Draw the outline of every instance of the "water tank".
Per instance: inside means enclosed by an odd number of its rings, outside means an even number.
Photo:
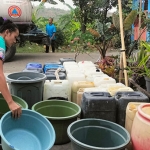
[[[14,22],[31,22],[32,18],[32,5],[30,0],[2,0],[0,6],[0,16],[2,16],[4,18],[12,20]]]

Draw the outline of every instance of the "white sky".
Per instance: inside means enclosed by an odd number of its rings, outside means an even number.
[[[69,8],[58,0],[54,0],[58,3],[57,5],[53,5],[48,3],[45,3],[45,7],[48,8],[55,7],[53,8],[58,8],[66,10],[69,10]],[[74,8],[72,0],[65,0],[65,3],[69,4],[70,6]],[[36,6],[40,4],[40,2],[32,2],[32,4]]]
[[[69,9],[66,5],[62,3],[58,0],[54,0],[58,3],[57,5],[53,5],[48,3],[45,3],[45,7],[48,8],[55,7],[53,8],[58,8],[66,10],[70,10]],[[72,0],[65,0],[65,3],[69,4],[71,7],[75,8],[75,6],[73,4]],[[112,8],[112,9],[108,11],[111,13],[112,13],[116,11],[116,8]],[[32,4],[36,6],[40,4],[40,2],[32,2]]]

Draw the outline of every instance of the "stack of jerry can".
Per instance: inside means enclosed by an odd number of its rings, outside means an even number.
[[[63,65],[58,64],[56,63],[57,64],[53,63],[46,63],[45,65],[44,63],[43,71],[47,77],[47,80],[57,80],[55,79],[59,78],[59,80],[65,80],[66,78],[66,72],[65,74],[66,71],[63,66]],[[57,72],[58,78],[56,75]]]

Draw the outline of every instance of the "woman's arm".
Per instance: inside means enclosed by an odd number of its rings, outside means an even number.
[[[21,112],[21,107],[14,102],[10,93],[7,86],[5,77],[3,71],[3,62],[4,61],[0,60],[0,90],[9,107],[9,108],[12,112],[12,116],[15,118],[16,118],[20,117],[22,110]]]

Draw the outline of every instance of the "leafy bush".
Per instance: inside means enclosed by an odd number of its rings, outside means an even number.
[[[66,38],[63,31],[59,28],[57,28],[56,35],[55,33],[56,39],[55,45],[57,49],[65,43],[65,40]]]

